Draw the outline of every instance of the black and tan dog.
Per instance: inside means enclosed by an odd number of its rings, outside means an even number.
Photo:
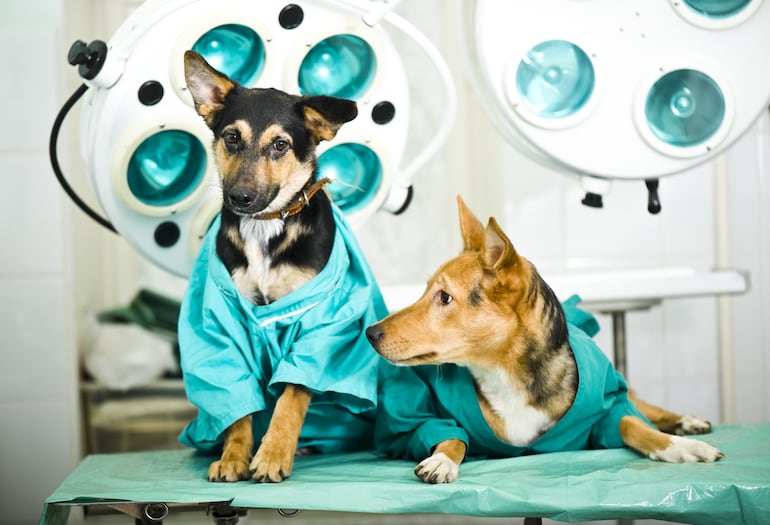
[[[209,233],[211,250],[205,244],[193,270],[180,318],[180,350],[188,398],[200,408],[198,417],[179,438],[186,444],[206,450],[222,447],[221,458],[211,464],[208,475],[210,481],[236,481],[251,478],[263,482],[278,482],[289,476],[311,404],[318,397],[324,406],[340,405],[341,425],[362,425],[356,429],[335,429],[333,418],[328,415],[329,438],[322,435],[325,427],[316,426],[309,446],[318,443],[332,450],[347,447],[351,435],[365,436],[367,423],[372,428],[376,391],[368,399],[365,386],[352,385],[350,376],[375,385],[377,356],[367,344],[362,328],[382,317],[385,311],[375,282],[339,212],[323,189],[328,180],[317,180],[316,145],[334,137],[341,125],[357,117],[356,102],[327,96],[296,96],[274,89],[247,89],[210,66],[200,55],[190,50],[184,56],[185,78],[196,109],[213,132],[213,151],[221,181],[223,202],[218,230]],[[262,439],[252,459],[255,440]],[[321,371],[328,361],[337,365]],[[339,323],[339,333],[329,334]],[[356,303],[345,294],[357,296]]]
[[[713,462],[722,458],[721,452],[705,442],[668,434],[698,434],[711,431],[711,423],[694,416],[683,416],[628,398],[625,382],[588,335],[579,328],[596,322],[591,315],[569,305],[563,306],[529,261],[518,254],[493,217],[485,228],[458,197],[464,252],[442,265],[429,280],[425,292],[416,303],[366,329],[371,345],[395,366],[382,383],[377,424],[377,446],[387,454],[420,461],[414,472],[426,483],[452,482],[458,478],[459,466],[466,455],[495,457],[578,449],[631,447],[651,459],[672,462]]]

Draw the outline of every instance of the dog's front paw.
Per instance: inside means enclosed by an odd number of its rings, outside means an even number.
[[[214,482],[234,482],[249,479],[250,475],[248,458],[241,460],[218,460],[211,463],[208,473],[208,480]]]
[[[456,481],[459,477],[459,465],[454,462],[444,453],[436,453],[424,460],[415,467],[414,471],[418,478],[427,483],[437,484],[442,483],[450,483]]]
[[[718,449],[709,444],[699,440],[685,438],[677,436],[670,436],[671,441],[669,446],[665,449],[656,451],[649,454],[650,459],[674,463],[697,462],[713,462],[718,461],[724,457],[724,454]]]
[[[680,435],[690,435],[705,434],[711,432],[712,426],[710,422],[701,417],[692,415],[686,415],[681,417],[674,431],[675,434]]]
[[[287,478],[291,474],[293,463],[294,451],[277,450],[271,447],[266,447],[262,445],[252,460],[250,467],[252,478],[261,483],[277,483],[282,481]]]

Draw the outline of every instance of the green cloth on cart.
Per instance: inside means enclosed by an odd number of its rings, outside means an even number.
[[[280,484],[257,484],[253,482],[211,483],[205,478],[212,457],[189,450],[161,451],[87,456],[46,501],[39,525],[64,525],[67,517],[60,504],[95,504],[111,502],[201,503],[231,501],[233,507],[320,510],[375,513],[440,513],[480,516],[538,517],[567,521],[618,519],[656,519],[707,525],[747,523],[764,525],[770,515],[770,423],[716,426],[713,433],[699,437],[721,449],[727,455],[721,462],[673,464],[650,461],[627,449],[590,450],[472,461],[462,464],[458,482],[440,485],[424,484],[413,475],[413,461],[385,459],[372,451],[297,457],[292,476]]]

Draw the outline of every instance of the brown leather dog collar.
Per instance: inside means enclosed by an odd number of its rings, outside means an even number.
[[[329,178],[325,178],[311,184],[312,179],[308,182],[299,194],[294,203],[279,211],[256,214],[250,217],[259,220],[285,219],[298,213],[307,205],[312,197],[327,184],[333,181]]]

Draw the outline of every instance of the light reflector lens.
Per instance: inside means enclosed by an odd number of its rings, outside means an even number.
[[[685,4],[695,11],[707,17],[714,18],[724,18],[733,16],[744,9],[752,0],[685,0]]]
[[[349,34],[340,34],[325,39],[311,48],[300,65],[298,77],[299,88],[302,94],[327,95],[350,99],[357,99],[363,95],[370,86],[375,75],[377,64],[375,54],[371,46],[360,37]]]
[[[532,47],[519,64],[516,73],[516,87],[520,100],[531,111],[543,118],[561,118],[574,114],[584,106],[592,94],[595,83],[595,75],[593,65],[585,52],[574,44],[561,40],[549,40]]]
[[[197,42],[193,45],[193,49],[202,55],[211,66],[246,86],[251,86],[257,79],[263,68],[265,60],[265,49],[263,41],[255,31],[249,27],[237,24],[228,24],[213,28],[200,37]]]
[[[372,200],[378,192],[382,183],[382,164],[376,153],[368,147],[357,143],[345,143],[333,147],[325,151],[318,159],[318,173],[321,178],[328,177],[335,182],[329,186],[329,191],[335,203],[346,213],[360,209]]]
[[[725,100],[723,92],[715,81],[707,75],[696,70],[682,69],[667,73],[653,85],[648,94],[645,105],[645,115],[649,128],[656,137],[667,144],[680,147],[694,146],[703,142],[713,136],[723,123],[725,116]]]
[[[129,189],[133,196],[143,203],[152,206],[165,206],[177,203],[192,193],[200,184],[204,176],[206,164],[206,155],[204,147],[197,138],[186,132],[178,130],[168,130],[151,135],[138,146],[130,158],[127,171],[127,180]]]

